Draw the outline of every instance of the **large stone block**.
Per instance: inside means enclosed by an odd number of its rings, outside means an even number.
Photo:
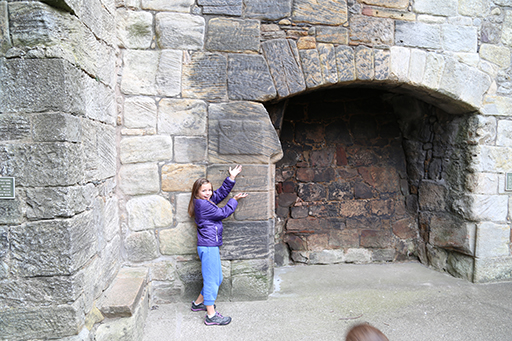
[[[149,129],[156,130],[157,116],[157,106],[155,101],[153,98],[143,97],[130,97],[125,99],[123,117],[125,127],[131,129]]]
[[[132,262],[139,262],[148,261],[154,259],[158,257],[158,245],[156,237],[154,231],[143,231],[139,232],[134,232],[128,235],[125,239],[124,243],[127,259]]]
[[[428,53],[426,58],[426,62],[422,84],[428,88],[433,89],[438,89],[444,71],[445,63],[444,58],[438,54],[432,53]]]
[[[298,22],[304,22],[312,24],[339,25],[344,24],[347,20],[348,16],[347,1],[343,0],[321,0],[317,1],[307,0],[295,0],[293,4],[292,16],[292,20]]]
[[[330,44],[325,44],[319,43],[317,45],[318,55],[319,53],[320,68],[322,73],[322,77],[325,84],[336,84],[338,81],[338,76],[336,62],[336,54],[334,45]]]
[[[270,196],[268,192],[259,193],[255,192],[252,192],[245,198],[239,201],[239,204],[234,214],[235,219],[240,221],[259,220],[263,220],[272,218],[273,214],[271,211],[272,204],[271,201],[275,200]]]
[[[26,186],[60,186],[73,185],[83,180],[84,166],[82,160],[82,150],[79,144],[64,143],[58,142],[59,143],[23,144],[17,144],[0,146],[0,162],[3,166],[3,176],[10,176],[15,177],[17,185]]]
[[[26,209],[22,197],[20,199],[20,193],[18,192],[15,194],[17,198],[13,200],[0,200],[0,224],[13,225],[22,223],[23,218],[25,214]]]
[[[0,71],[2,82],[2,90],[0,94],[0,112],[43,112],[48,111],[84,114],[86,109],[86,102],[83,91],[84,74],[69,63],[60,59],[16,59],[0,59]]]
[[[154,164],[130,164],[128,165],[124,165],[120,168],[119,175],[119,186],[123,193],[127,195],[157,194],[160,190],[160,182],[158,169],[158,165]]]
[[[408,76],[412,84],[421,84],[422,80],[423,80],[426,63],[427,56],[427,52],[419,49],[413,49],[410,54],[410,59],[409,72]]]
[[[176,12],[189,13],[191,7],[194,3],[194,0],[175,0],[171,1],[161,0],[142,0],[141,7],[143,9],[159,11],[165,11]]]
[[[421,209],[427,211],[445,211],[447,206],[445,200],[447,189],[442,185],[435,182],[426,181],[422,181],[419,187],[419,198],[418,196],[419,204]]]
[[[469,281],[473,281],[474,267],[474,257],[465,255],[457,252],[449,252],[446,264],[446,271],[455,277],[462,278]]]
[[[459,14],[464,16],[475,17],[488,17],[491,8],[489,0],[459,0],[458,9]]]
[[[488,221],[501,222],[506,221],[507,214],[508,210],[508,195],[471,195],[472,200],[470,204],[470,209],[468,213],[470,219],[477,221]]]
[[[477,53],[477,36],[478,32],[476,27],[470,27],[455,25],[446,24],[441,26],[442,32],[442,43],[444,50],[449,51],[460,52]]]
[[[198,50],[203,48],[203,44],[205,28],[205,21],[203,17],[182,13],[176,13],[160,12],[155,15],[155,23],[158,46],[163,49],[190,50]]]
[[[307,88],[314,88],[319,86],[323,84],[324,82],[322,75],[320,61],[319,52],[315,49],[306,49],[302,50],[299,50],[299,54],[300,54],[305,81]]]
[[[260,24],[258,20],[247,20],[223,18],[211,18],[208,23],[208,29],[206,34],[205,49],[212,51],[237,52],[242,52],[251,51],[256,52],[259,50],[260,42]]]
[[[512,10],[505,10],[505,17],[502,28],[501,37],[501,42],[506,45],[510,47],[512,46]]]
[[[199,100],[163,99],[160,102],[158,112],[158,131],[160,134],[181,135],[202,135],[206,134],[207,116],[207,106],[205,102]]]
[[[512,146],[512,121],[504,120],[500,120],[498,121],[497,132],[497,136],[496,145],[501,146]]]
[[[465,222],[447,213],[436,213],[430,217],[430,228],[429,243],[435,246],[443,248],[454,249],[469,255],[474,255],[474,251],[476,227],[474,223]]]
[[[475,256],[479,258],[501,257],[510,255],[510,225],[498,224],[487,222],[477,224],[476,239],[476,243]]]
[[[356,79],[367,80],[372,80],[374,77],[374,53],[373,49],[363,46],[357,46],[355,52]]]
[[[495,281],[508,280],[512,280],[512,255],[507,257],[481,258],[475,258],[474,272],[474,276],[473,281],[477,283],[482,283]]]
[[[19,140],[25,140],[31,138],[31,121],[29,116],[25,114],[2,114],[0,117],[0,141]]]
[[[82,135],[83,139],[84,167],[85,176],[86,180],[99,180],[114,176],[116,173],[117,160],[116,139],[116,135],[115,128],[101,123],[89,120],[82,120]]]
[[[182,164],[170,164],[162,166],[161,175],[162,173],[162,190],[168,192],[187,192],[191,191],[194,182],[199,178],[205,177],[205,167],[200,165]]]
[[[484,115],[501,116],[508,116],[512,115],[512,98],[506,96],[490,95],[486,95],[484,98],[482,112]]]
[[[390,72],[390,66],[391,54],[389,50],[374,50],[374,76],[376,80],[385,80],[389,78]]]
[[[173,215],[171,203],[167,200],[160,196],[153,195],[151,196],[143,196],[134,198],[128,201],[126,205],[126,209],[128,214],[128,223],[131,230],[134,231],[151,230],[159,228],[163,228],[171,226],[173,221]]]
[[[183,222],[178,224],[175,228],[160,230],[158,232],[160,251],[163,255],[183,255],[190,254],[195,255],[197,252],[197,229],[194,223]]]
[[[241,16],[242,14],[242,0],[198,0],[198,5],[202,6],[204,14],[216,14],[220,15]]]
[[[86,104],[85,113],[86,117],[98,121],[111,125],[115,125],[117,117],[115,93],[113,89],[104,84],[97,79],[88,78],[86,77],[83,84],[84,90],[85,106]]]
[[[232,192],[245,192],[264,191],[268,191],[270,186],[270,167],[266,165],[243,165],[243,169],[236,179],[236,184]],[[229,166],[227,165],[212,165],[207,167],[207,177],[211,182],[214,188],[214,189],[219,187],[227,176],[229,176],[228,170]]]
[[[30,308],[17,307],[0,311],[0,337],[3,339],[35,339],[44,335],[49,338],[61,338],[66,336],[75,335],[80,325],[80,317],[81,312],[74,306],[64,304],[64,305]]]
[[[300,63],[298,50],[295,42],[290,40],[282,39],[273,40],[267,41],[262,44],[263,52],[269,66],[271,74],[273,78],[277,92],[280,97],[283,97],[300,92],[306,89],[305,82]]]
[[[336,62],[338,73],[338,82],[348,81],[355,80],[356,75],[355,70],[355,55],[354,51],[351,47],[339,45],[335,47],[336,55]]]
[[[249,18],[255,18],[271,20],[277,20],[283,18],[289,17],[291,13],[292,0],[245,0],[244,3],[245,7],[244,12],[245,16]]]
[[[209,160],[213,163],[229,163],[233,162],[242,164],[247,163],[268,163],[274,160],[279,160],[282,156],[282,149],[277,134],[263,105],[259,103],[249,102],[234,102],[223,104],[211,104],[209,110]]]
[[[269,260],[267,259],[255,259],[253,260],[242,260],[232,262],[232,299],[237,300],[266,300],[272,286],[273,278],[273,270]]]
[[[72,274],[91,258],[96,251],[97,236],[91,211],[87,212],[68,219],[63,219],[26,223],[11,229],[12,268],[14,272],[23,277],[66,275]]]
[[[187,192],[189,193],[180,193],[176,195],[176,215],[175,215],[177,223],[184,222],[193,222],[193,219],[189,216],[188,212],[188,208],[191,196],[191,190],[192,188],[190,187]]]
[[[5,53],[12,45],[9,32],[8,9],[8,4],[5,0],[0,3],[0,55],[4,55]]]
[[[415,12],[433,15],[446,16],[456,16],[458,8],[458,0],[416,0],[414,4],[413,8]]]
[[[222,100],[227,98],[227,58],[220,54],[197,52],[192,55],[190,61],[183,66],[182,88],[182,94],[184,98],[202,98],[210,100]]]
[[[121,84],[121,91],[126,94],[133,95],[156,95],[175,96],[180,93],[181,77],[182,51],[169,50],[155,51],[146,50],[142,51],[136,50],[125,50],[123,60],[124,66]]]
[[[441,32],[441,27],[438,25],[419,22],[406,22],[396,21],[395,42],[396,46],[397,45],[430,49],[442,49]]]
[[[86,186],[52,187],[47,187],[27,188],[26,192],[27,212],[27,218],[31,220],[40,219],[50,219],[58,217],[70,217],[83,211],[92,206],[92,191],[91,186]]]
[[[224,221],[223,242],[223,246],[221,250],[221,255],[223,259],[248,259],[268,257],[270,251],[269,247],[273,221],[271,220],[265,221],[242,222],[234,221]]]
[[[80,118],[66,114],[52,113],[42,113],[34,116],[32,122],[32,133],[34,141],[43,142],[52,142],[56,141],[67,142],[81,142],[82,128]]]
[[[230,99],[239,100],[248,100],[265,101],[275,98],[277,93],[270,73],[269,67],[264,58],[260,55],[231,54],[228,58],[228,95]]]
[[[157,161],[171,160],[173,155],[173,145],[171,136],[165,136],[155,135],[153,136],[128,137],[122,139],[120,143],[120,160],[122,164],[139,163]]]
[[[122,8],[116,11],[116,29],[119,47],[138,49],[149,49],[151,45],[154,33],[153,30],[153,16],[150,12],[140,11],[133,11]]]
[[[479,53],[480,57],[493,63],[504,69],[509,67],[511,63],[511,52],[508,47],[493,45],[495,44],[483,44],[480,46]]]
[[[350,41],[360,43],[376,45],[393,45],[394,39],[394,21],[386,18],[378,18],[366,16],[355,16],[350,18]]]
[[[183,163],[204,162],[207,160],[207,149],[208,149],[206,137],[191,137],[177,136],[175,138],[174,149],[174,153],[175,161],[179,163]]]
[[[340,44],[344,45],[348,44],[348,29],[344,27],[322,26],[317,26],[315,32],[316,41],[321,43]]]

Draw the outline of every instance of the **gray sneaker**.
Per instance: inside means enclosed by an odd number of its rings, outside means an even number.
[[[208,317],[208,315],[206,315],[205,322],[206,325],[226,325],[230,323],[232,319],[230,318],[232,317],[225,317],[220,314],[221,313],[216,312],[216,314],[211,318]]]
[[[199,304],[195,304],[194,300],[193,302],[192,300],[191,310],[196,312],[199,311],[206,311],[207,309],[205,305],[204,306],[204,302]],[[214,305],[214,309],[216,309],[216,305]]]

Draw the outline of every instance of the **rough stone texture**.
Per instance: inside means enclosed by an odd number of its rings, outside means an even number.
[[[308,88],[314,88],[319,86],[323,84],[323,79],[321,70],[319,54],[316,49],[307,49],[305,50],[299,50],[300,57],[302,64],[306,86]]]
[[[84,170],[86,180],[100,180],[115,176],[116,172],[116,156],[117,156],[115,140],[115,128],[102,123],[86,120],[82,120],[83,151],[84,153]]]
[[[254,259],[252,260],[248,260],[232,261],[232,277],[231,281],[232,285],[232,299],[239,300],[266,300],[272,285],[272,268],[267,259]]]
[[[195,180],[201,177],[205,177],[205,167],[200,165],[180,164],[170,164],[162,166],[161,175],[162,173],[162,190],[168,192],[179,191],[183,192],[190,191],[192,187]]]
[[[243,171],[236,179],[236,183],[233,192],[254,192],[259,191],[264,192],[271,183],[269,166],[265,165],[243,165]],[[207,177],[211,182],[214,188],[214,189],[219,187],[227,176],[229,176],[228,170],[229,166],[225,165],[210,165],[207,170]]]
[[[61,338],[67,336],[76,334],[78,326],[80,325],[78,309],[74,306],[66,304],[51,307],[15,308],[0,311],[0,337],[5,338],[28,339],[32,339],[40,337],[42,333],[48,337],[55,338]],[[47,322],[52,320],[52,324]]]
[[[158,46],[163,49],[173,49],[196,50],[202,49],[203,45],[205,28],[205,21],[203,17],[182,13],[172,13],[160,12],[155,15],[155,23]]]
[[[348,29],[343,27],[321,26],[317,26],[315,32],[316,41],[318,42],[334,44],[340,44],[344,45],[348,44]]]
[[[36,115],[32,119],[33,128],[32,126],[32,133],[34,141],[43,142],[52,142],[56,141],[65,142],[81,142],[81,131],[82,129],[80,119],[71,115],[63,114],[51,114],[45,113]]]
[[[471,223],[463,222],[446,213],[440,213],[432,216],[430,223],[430,232],[429,243],[438,247],[454,249],[458,250],[469,255],[473,255],[475,251],[474,249],[475,241],[475,224]]]
[[[384,7],[391,8],[405,9],[409,6],[409,1],[405,0],[362,0],[361,2],[365,4]]]
[[[318,44],[317,48],[319,56],[320,66],[324,83],[327,84],[335,84],[338,80],[338,76],[336,62],[336,54],[334,45],[330,44]]]
[[[248,100],[265,101],[273,98],[277,95],[272,78],[270,74],[269,67],[263,57],[259,55],[230,54],[228,58],[228,95],[230,99],[237,100]]]
[[[234,214],[235,219],[244,221],[261,220],[269,219],[274,215],[271,211],[271,207],[272,207],[269,194],[265,192],[261,193],[249,193],[249,196],[240,201],[237,209]]]
[[[157,106],[154,99],[145,97],[131,97],[125,99],[124,104],[123,122],[125,127],[131,129],[149,129],[156,130],[157,114]]]
[[[143,136],[139,137],[131,137],[123,138],[120,143],[120,152],[119,156],[122,164],[139,163],[155,161],[163,161],[172,159],[173,151],[172,138],[167,136]]]
[[[188,214],[188,206],[190,201],[191,195],[190,191],[191,187],[190,186],[187,190],[188,193],[181,193],[176,195],[176,212],[175,216],[176,222],[180,223],[181,222],[193,222],[193,220]]]
[[[492,44],[482,44],[479,50],[479,54],[481,58],[489,61],[497,65],[501,68],[508,68],[511,63],[511,53],[509,48],[501,46],[497,46]]]
[[[512,11],[510,10],[505,10],[505,19],[503,23],[502,31],[501,36],[501,42],[509,47],[512,46]]]
[[[488,222],[478,224],[476,235],[476,249],[475,256],[479,258],[484,258],[506,256],[510,256],[510,226],[508,225],[497,224]]]
[[[142,0],[141,5],[142,8],[151,10],[160,11],[181,12],[185,13],[189,13],[192,5],[194,4],[194,0],[175,0],[171,1],[161,0]]]
[[[160,134],[181,135],[206,135],[207,119],[207,106],[205,102],[199,100],[177,99],[162,99],[159,104],[158,113],[158,131]]]
[[[154,35],[152,21],[153,23],[153,18],[152,13],[140,11],[132,11],[124,9],[118,9],[116,12],[116,29],[119,47],[139,49],[148,49],[151,45],[152,39]]]
[[[260,44],[260,24],[258,20],[246,20],[222,18],[211,18],[208,23],[208,29],[206,34],[205,49],[212,51],[237,52],[258,51]]]
[[[443,48],[447,51],[464,52],[477,53],[477,36],[478,32],[476,27],[469,27],[454,25],[442,25],[442,40]]]
[[[395,44],[404,46],[415,47],[430,49],[438,49],[442,48],[442,43],[441,36],[442,32],[440,26],[436,25],[418,22],[404,22],[396,21]]]
[[[136,262],[141,262],[150,260],[154,259],[158,257],[158,249],[157,240],[155,235],[153,231],[142,231],[140,232],[133,232],[126,237],[124,243],[127,257],[129,261]]]
[[[270,120],[267,112],[262,104],[251,102],[235,102],[224,104],[211,104],[209,110],[209,162],[216,163],[234,162],[239,163],[267,163],[281,158],[282,152],[279,140]]]
[[[125,66],[121,83],[121,89],[123,93],[131,95],[156,95],[175,96],[180,93],[180,89],[182,54],[180,51],[168,50],[157,51],[141,50],[125,50],[123,61]]]
[[[202,6],[204,14],[210,14],[227,15],[238,16],[242,15],[242,0],[198,0],[198,5]]]
[[[91,212],[87,212],[69,219],[61,219],[27,223],[11,228],[11,234],[12,266],[14,271],[24,277],[63,275],[69,275],[73,273],[92,257],[96,250],[97,238]]]
[[[127,202],[126,207],[128,214],[128,223],[131,230],[134,231],[149,230],[159,228],[163,228],[171,226],[173,221],[173,216],[172,207],[169,201],[157,195],[150,196],[145,196],[133,198]]]
[[[394,27],[394,21],[390,19],[369,17],[367,16],[355,16],[350,18],[350,42],[363,43],[375,45],[393,45]]]
[[[175,137],[174,150],[174,155],[175,161],[181,163],[204,162],[207,160],[207,149],[208,151],[207,141],[206,137],[186,137],[179,136]]]
[[[175,228],[161,230],[158,232],[160,251],[163,255],[176,255],[197,254],[197,229],[195,224],[183,222],[178,224]]]
[[[415,12],[428,14],[432,15],[451,16],[456,16],[458,8],[458,0],[419,0],[414,2],[413,8]]]
[[[87,186],[47,187],[27,188],[26,193],[27,210],[26,212],[27,218],[32,220],[39,219],[49,219],[59,217],[71,217],[84,211],[92,205],[92,185]]]
[[[481,283],[512,279],[512,256],[507,257],[485,258],[481,259],[476,257],[474,268],[475,268],[473,281],[477,283]]]
[[[245,8],[244,13],[246,17],[251,18],[258,18],[262,19],[275,20],[283,18],[289,17],[291,13],[292,0],[245,0],[244,3]]]
[[[354,80],[355,78],[355,58],[354,51],[351,47],[345,46],[336,46],[336,63],[338,71],[338,82]]]
[[[491,8],[489,0],[459,0],[458,9],[460,15],[475,17],[484,17],[488,16]]]
[[[317,1],[305,0],[295,0],[293,4],[292,20],[299,22],[304,22],[312,24],[337,25],[344,24],[347,20],[348,15],[347,4],[346,0],[321,0]]]
[[[8,10],[8,4],[5,0],[0,3],[0,54],[4,54],[12,45],[9,33]]]
[[[374,53],[374,67],[375,65],[374,76],[375,80],[385,80],[389,78],[390,70],[390,50],[375,50]]]
[[[267,41],[262,44],[262,48],[273,78],[277,92],[280,97],[285,97],[291,94],[303,91],[306,87],[304,77],[301,68],[299,60],[297,60],[299,54],[295,42],[293,41],[282,39],[277,39],[275,40]]]
[[[374,59],[373,50],[369,48],[363,46],[359,46],[356,48],[355,55],[356,75],[357,79],[366,80],[370,80],[374,78]]]
[[[24,214],[24,210],[23,203],[19,198],[19,194],[17,194],[18,199],[12,200],[0,200],[0,224],[12,225],[21,224],[23,219]],[[6,251],[8,247],[6,244],[5,249]]]
[[[120,168],[119,175],[119,186],[125,195],[134,195],[155,194],[159,192],[160,188],[160,184],[158,170],[158,166],[155,164],[132,164],[128,165],[124,165]]]
[[[22,114],[2,114],[0,117],[0,140],[4,141],[15,140],[23,140],[31,138],[31,122],[30,118],[26,115]]]
[[[224,222],[223,242],[224,244],[221,250],[221,255],[223,259],[250,259],[267,257],[270,251],[269,248],[270,242],[269,237],[273,222],[271,219],[266,221],[247,221],[243,222],[229,221]]]
[[[183,66],[182,92],[183,97],[190,98],[197,98],[215,100],[222,100],[227,98],[227,58],[220,54],[197,52],[192,55],[190,61]]]

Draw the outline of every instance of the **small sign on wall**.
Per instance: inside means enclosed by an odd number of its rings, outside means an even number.
[[[0,177],[0,199],[15,199],[15,178],[13,177]]]
[[[512,173],[506,173],[506,179],[505,190],[508,191],[512,191]]]

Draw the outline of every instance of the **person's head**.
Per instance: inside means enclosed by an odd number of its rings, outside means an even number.
[[[387,337],[378,329],[366,323],[358,324],[352,327],[347,334],[345,341],[389,341]]]
[[[213,194],[213,190],[210,181],[205,178],[198,178],[194,183],[192,189],[192,193],[191,198],[189,203],[188,212],[191,217],[194,217],[194,199],[202,199],[209,200]]]

